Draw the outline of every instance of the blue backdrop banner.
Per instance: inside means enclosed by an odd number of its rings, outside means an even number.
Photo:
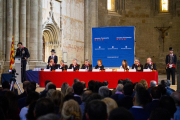
[[[135,51],[134,47],[135,35],[135,27],[133,26],[130,26],[126,27],[108,27],[96,28],[92,28],[92,64],[94,68],[97,64],[97,60],[100,59],[102,60],[102,64],[106,67],[119,67],[122,65],[122,61],[125,60],[127,60],[129,66],[132,67],[132,65],[134,62]]]

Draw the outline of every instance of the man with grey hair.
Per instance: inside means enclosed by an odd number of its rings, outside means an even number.
[[[86,69],[88,71],[92,71],[92,64],[89,64],[89,60],[87,58],[85,61],[85,64],[82,65],[81,69]]]
[[[171,95],[171,96],[174,100],[176,105],[177,110],[174,114],[174,120],[180,120],[180,113],[179,115],[180,111],[180,92],[173,92]]]
[[[143,71],[143,65],[141,64],[140,63],[139,59],[136,58],[133,65],[132,64],[132,69],[136,69],[136,71]]]
[[[166,89],[166,93],[169,97],[173,92],[176,92],[174,90],[170,88],[171,82],[170,80],[161,80],[161,85],[163,85]]]
[[[103,87],[100,87],[98,92],[99,94],[100,95],[104,98],[109,97],[109,89],[105,86],[101,86]]]
[[[81,65],[77,64],[77,58],[76,60],[74,57],[73,62],[74,63],[70,64],[69,69],[73,69],[74,71],[79,70],[80,66]]]
[[[157,83],[155,80],[151,80],[150,83],[150,87],[148,88],[148,92],[151,93],[151,89],[154,87],[156,87]]]
[[[67,70],[68,66],[64,64],[64,60],[61,60],[60,63],[61,64],[57,67],[60,69],[62,69],[62,71]]]
[[[151,61],[151,58],[147,58],[147,62],[144,67],[144,69],[147,69],[156,70],[156,64]]]
[[[123,87],[123,84],[118,84],[116,88],[116,90],[115,94],[110,97],[116,101],[116,102],[120,99],[124,98],[123,89],[124,85]]]

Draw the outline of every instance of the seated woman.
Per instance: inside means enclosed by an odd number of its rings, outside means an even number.
[[[104,66],[102,64],[102,60],[100,58],[97,62],[98,65],[95,66],[95,69],[104,70]]]
[[[129,67],[126,60],[123,60],[122,62],[122,66],[121,64],[120,69],[129,70]]]
[[[73,59],[73,64],[70,64],[69,69],[74,69],[74,71],[79,70],[80,66],[81,65],[77,64],[77,59]]]
[[[52,58],[47,66],[47,69],[55,70],[56,68],[56,62],[55,64],[53,59]]]

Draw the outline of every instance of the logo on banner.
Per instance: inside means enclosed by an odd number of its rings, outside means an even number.
[[[114,46],[111,47],[113,48],[108,48],[108,50],[118,50],[118,48],[114,48]]]
[[[116,37],[116,40],[124,40],[131,39],[133,37]]]
[[[133,48],[128,48],[126,45],[125,48],[120,48],[123,49],[131,49]]]
[[[119,58],[119,56],[107,56],[107,58]]]
[[[101,46],[98,47],[100,48],[95,48],[95,50],[105,50],[105,48],[101,48]]]
[[[94,38],[94,41],[102,41],[110,38],[108,37],[101,37],[99,38]]]

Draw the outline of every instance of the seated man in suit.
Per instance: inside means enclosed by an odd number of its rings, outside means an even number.
[[[136,71],[143,71],[143,65],[141,64],[140,63],[139,59],[135,59],[135,61],[132,67],[132,69],[136,69]]]
[[[77,64],[77,59],[73,59],[73,64],[70,64],[69,69],[74,69],[74,71],[79,70],[80,66],[81,65]]]
[[[58,61],[58,57],[54,54],[56,53],[54,49],[52,49],[51,52],[51,56],[49,56],[48,60],[48,64],[52,58],[54,60],[54,64],[55,62],[57,65]]]
[[[60,63],[59,67],[58,65],[59,69],[62,69],[62,71],[67,70],[68,66],[64,64],[64,60],[61,60]]]
[[[89,60],[87,58],[85,61],[85,64],[82,65],[81,69],[85,69],[89,71],[92,71],[92,64],[89,64]]]
[[[147,62],[144,67],[144,69],[147,69],[156,70],[156,64],[151,61],[151,58],[147,58]]]
[[[56,62],[55,64],[53,59],[52,58],[47,66],[47,69],[55,70],[56,68]]]

